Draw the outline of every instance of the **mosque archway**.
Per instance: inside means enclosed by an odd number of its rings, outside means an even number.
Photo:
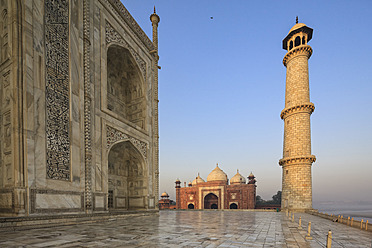
[[[205,196],[204,201],[204,209],[218,209],[218,198],[215,194],[211,193],[209,193],[209,194]]]
[[[230,203],[230,209],[238,209],[238,205],[236,203],[232,203],[231,205]]]
[[[125,210],[130,209],[141,209],[146,208],[146,197],[148,192],[147,177],[147,172],[144,159],[138,150],[133,145],[130,141],[124,141],[114,145],[110,150],[108,156],[108,205],[109,209],[121,209]]]

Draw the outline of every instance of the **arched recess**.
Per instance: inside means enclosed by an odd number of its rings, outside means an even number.
[[[300,36],[297,36],[295,39],[295,47],[299,46],[300,44],[301,46],[301,40]]]
[[[114,44],[109,47],[107,53],[107,108],[122,118],[127,120],[140,127],[145,130],[146,116],[146,91],[145,86],[141,72],[135,60],[129,50],[119,45]]]
[[[188,203],[188,209],[194,209],[194,207],[195,209],[194,204],[190,203],[189,205]]]
[[[290,50],[293,48],[293,41],[290,41],[289,51]]]
[[[133,144],[129,141],[122,141],[112,146],[109,152],[108,157],[108,205],[109,209],[141,209],[146,208],[146,204],[147,200],[146,197],[148,193],[148,183],[147,172],[145,164],[146,164],[141,154]]]
[[[235,203],[231,203],[230,205],[230,209],[238,209],[238,205]]]
[[[204,199],[204,209],[218,209],[218,198],[215,194],[211,193],[210,193],[206,195]]]
[[[305,36],[303,36],[302,39],[302,45],[305,45],[306,41],[305,43]]]

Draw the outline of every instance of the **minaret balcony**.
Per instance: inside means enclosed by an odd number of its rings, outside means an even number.
[[[311,164],[315,162],[316,161],[316,157],[314,155],[310,155],[308,156],[301,156],[287,157],[279,160],[279,165],[282,166],[288,166],[292,164]]]
[[[299,55],[306,55],[308,60],[311,57],[312,53],[312,48],[308,45],[301,45],[296,47],[291,50],[284,56],[283,61],[284,66],[287,66],[288,62],[293,58]]]
[[[315,107],[313,103],[309,102],[298,105],[288,107],[284,109],[283,109],[280,115],[281,119],[284,119],[289,116],[293,114],[300,113],[307,113],[311,114],[314,111]]]

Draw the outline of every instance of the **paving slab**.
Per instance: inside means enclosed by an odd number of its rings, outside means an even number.
[[[210,248],[221,247],[310,247],[326,247],[326,239],[328,231],[332,230],[332,248],[343,247],[366,247],[371,248],[372,240],[372,233],[354,228],[305,213],[296,213],[294,222],[281,212],[213,211],[160,211],[159,215],[141,216],[131,216],[115,220],[95,223],[91,223],[13,231],[7,230],[0,232],[0,247],[206,247]],[[312,222],[311,240],[306,240],[308,221]],[[302,220],[302,229],[297,228],[300,215]]]

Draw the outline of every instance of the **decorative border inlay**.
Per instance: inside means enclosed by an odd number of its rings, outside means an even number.
[[[307,113],[311,114],[314,111],[315,107],[313,103],[309,102],[308,103],[304,103],[299,105],[293,106],[283,109],[280,115],[281,119],[283,119],[289,115],[291,114],[304,112]]]
[[[120,19],[121,19],[125,22],[122,22],[128,25],[128,26],[134,33],[143,43],[149,51],[150,51],[154,50],[154,46],[152,42],[145,33],[128,11],[124,6],[120,0],[104,0],[107,6],[111,7],[113,11],[117,13]]]
[[[106,22],[106,26],[105,30],[106,36],[106,42],[107,48],[112,42],[118,43],[122,45],[127,49],[129,50],[132,55],[135,59],[137,64],[139,67],[141,71],[145,81],[146,81],[146,67],[147,69],[146,63],[138,54],[128,43],[112,26],[107,20]]]
[[[140,152],[147,161],[147,156],[148,144],[145,142],[141,141],[122,132],[112,127],[108,126],[106,126],[106,135],[107,139],[106,148],[109,149],[118,141],[125,140],[129,140]]]
[[[88,211],[92,209],[92,149],[91,118],[92,99],[91,96],[91,86],[90,63],[90,51],[91,47],[90,42],[90,0],[83,0],[83,35],[84,37],[83,46],[84,76],[84,144],[85,166],[85,207]]]
[[[307,56],[309,60],[310,56],[311,58],[312,52],[312,48],[308,45],[301,45],[297,47],[296,47],[291,50],[284,56],[283,61],[284,66],[287,66],[287,64],[291,58],[292,58],[296,55],[302,54]]]
[[[70,180],[70,111],[69,90],[70,92],[69,71],[69,0],[63,0],[55,1],[51,0],[44,1],[45,13],[45,34],[46,80],[46,88],[45,92],[46,104],[46,174],[48,179]]]
[[[311,156],[301,156],[285,158],[279,160],[279,165],[282,166],[287,166],[293,164],[311,164],[315,162],[316,161],[316,157],[313,155],[309,155]]]

